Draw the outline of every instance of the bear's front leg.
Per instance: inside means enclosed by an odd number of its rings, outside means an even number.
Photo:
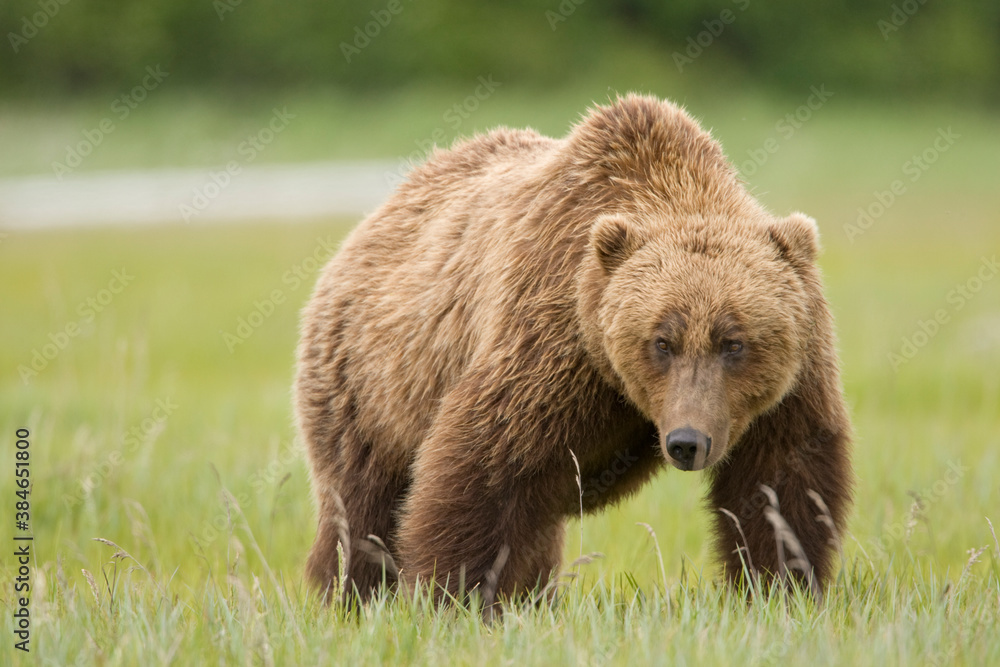
[[[487,604],[501,597],[516,597],[546,584],[554,570],[558,568],[562,549],[563,518],[577,496],[574,466],[566,443],[568,417],[550,413],[556,406],[510,390],[509,383],[481,376],[468,379],[442,401],[437,421],[419,451],[413,470],[412,483],[401,521],[399,539],[400,576],[411,585],[417,577],[425,584],[433,578],[436,598],[445,589],[454,596],[478,590]],[[476,387],[492,387],[488,396],[476,391]]]
[[[758,418],[730,455],[713,468],[709,499],[715,514],[716,546],[730,581],[744,583],[744,567],[752,567],[765,581],[792,576],[808,587],[815,586],[820,592],[834,570],[837,541],[844,536],[852,482],[849,454],[849,426],[836,377],[807,371],[799,387],[774,409]],[[761,485],[772,487],[778,502],[778,512],[792,531],[809,564],[796,562],[795,548],[780,533],[782,528]],[[735,515],[743,532],[742,536],[733,518],[723,513],[723,508]],[[778,539],[782,540],[782,554],[778,546]]]

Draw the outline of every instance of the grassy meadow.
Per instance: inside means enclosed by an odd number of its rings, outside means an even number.
[[[578,568],[553,606],[511,608],[496,626],[483,626],[472,612],[385,598],[356,617],[321,605],[302,583],[303,563],[316,526],[308,477],[294,434],[290,405],[298,310],[308,297],[319,265],[356,220],[83,229],[0,233],[0,442],[3,551],[0,592],[7,615],[15,608],[13,544],[15,430],[31,431],[31,521],[34,537],[31,655],[15,651],[9,631],[0,647],[0,664],[559,664],[582,665],[651,664],[1000,664],[1000,548],[987,520],[1000,529],[1000,226],[995,161],[1000,151],[1000,122],[984,112],[932,106],[879,107],[833,96],[796,127],[779,122],[810,98],[805,89],[800,100],[679,96],[715,133],[761,199],[777,213],[804,210],[818,219],[826,250],[820,260],[838,327],[844,383],[854,422],[857,492],[841,570],[821,606],[795,595],[744,602],[721,586],[710,554],[702,475],[667,471],[626,504],[568,526],[566,564],[584,552],[604,557]],[[300,118],[262,159],[270,161],[401,156],[444,123],[442,113],[470,91],[404,92],[369,115],[348,100],[319,97],[297,100]],[[269,114],[272,103],[238,109],[179,97],[164,101],[159,133],[148,132],[155,119],[137,117],[88,161],[86,169],[216,164]],[[46,172],[68,142],[104,112],[102,100],[35,121],[29,108],[2,107],[0,119],[4,176]],[[578,89],[538,102],[529,91],[501,89],[457,130],[458,135],[503,122],[561,135],[591,99],[606,99],[605,90]],[[882,213],[874,205],[897,179],[904,186]],[[870,221],[858,226],[858,207],[870,210]]]

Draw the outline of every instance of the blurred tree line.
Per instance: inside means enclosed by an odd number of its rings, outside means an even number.
[[[249,0],[150,0],[124,3],[112,0],[2,0],[0,20],[6,44],[0,50],[0,84],[8,94],[73,93],[105,88],[122,89],[135,85],[149,65],[161,65],[176,83],[183,81],[195,87],[332,85],[355,90],[393,87],[413,82],[463,80],[490,73],[505,81],[551,86],[609,63],[658,60],[684,75],[708,76],[703,60],[764,85],[793,88],[819,83],[864,94],[942,94],[995,102],[1000,91],[1000,2],[985,0],[942,2],[935,0],[836,0],[826,3],[750,0],[556,0],[489,2],[482,0],[367,0],[360,2]]]

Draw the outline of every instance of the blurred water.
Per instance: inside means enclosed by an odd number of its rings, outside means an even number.
[[[107,225],[130,225],[172,222],[193,224],[221,220],[293,220],[338,215],[358,215],[370,212],[384,200],[400,177],[401,169],[399,163],[383,161],[359,161],[355,162],[324,162],[279,166],[244,167],[233,162],[228,172],[226,168],[73,174],[60,181],[49,176],[0,179],[0,228],[15,229]]]

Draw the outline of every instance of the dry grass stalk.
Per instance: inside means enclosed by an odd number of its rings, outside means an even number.
[[[990,531],[993,537],[996,551],[996,557],[1000,563],[1000,541],[998,541],[997,535],[995,531],[992,523],[988,517],[985,517],[986,521],[989,525]]]
[[[724,508],[720,508],[720,512],[724,514],[733,521],[743,541],[743,546],[737,545],[736,552],[745,554],[746,558],[745,565],[748,569],[748,573],[751,577],[751,581],[756,581],[758,573],[753,563],[752,556],[747,545],[748,543],[739,518],[729,510]]]
[[[578,487],[579,499],[579,511],[580,529],[579,552],[581,558],[583,555],[583,502],[582,481],[582,477],[578,460],[573,450],[568,448],[576,470],[575,480]]]
[[[983,545],[983,547],[971,548],[966,553],[970,555],[964,567],[959,579],[959,585],[963,581],[975,563],[979,562],[981,555],[985,552],[988,547]]]
[[[272,502],[272,507],[269,518],[270,522],[270,527],[268,541],[268,552],[271,553],[272,543],[272,539],[274,532],[274,528],[276,521],[276,515],[278,508],[278,501],[284,486],[292,476],[290,472],[284,475],[277,485],[274,494]]]
[[[137,569],[146,574],[154,585],[165,598],[169,598],[168,594],[148,569],[130,554],[121,547],[112,541],[104,538],[93,538],[93,540],[112,547],[117,550],[110,556],[115,567],[115,577],[117,574],[117,564],[126,559],[131,560],[136,566],[130,567],[127,572]],[[106,573],[105,578],[107,579]]]
[[[122,501],[125,512],[130,524],[130,531],[134,540],[146,549],[151,559],[150,569],[154,571],[158,570],[158,564],[156,560],[156,554],[160,552],[154,541],[148,514],[140,502],[130,499],[123,499]]]
[[[604,557],[604,554],[599,552],[593,552],[589,554],[582,555],[576,559],[564,570],[556,576],[550,579],[548,583],[532,599],[532,604],[536,605],[551,595],[554,597],[560,587],[567,585],[578,577],[580,573],[571,570],[577,570],[584,565],[588,565]]]
[[[265,614],[258,606],[258,600],[264,601],[264,595],[257,577],[252,574],[253,584],[253,590],[248,589],[244,582],[236,575],[229,575],[228,579],[231,587],[234,592],[235,603],[239,611],[239,618],[241,623],[250,639],[249,643],[254,649],[255,656],[261,659],[263,665],[270,666],[274,665],[273,652],[270,643],[265,620]]]
[[[971,548],[967,551],[969,557],[954,587],[955,595],[950,595],[952,587],[949,581],[940,597],[947,598],[947,608],[949,616],[957,600],[961,595],[961,587],[966,577],[969,573],[973,565],[978,562],[982,553],[989,547],[985,546],[977,548]]]
[[[872,571],[876,572],[877,570],[871,557],[863,545],[852,533],[848,532],[849,537],[853,540],[860,550],[864,555],[867,560]]]
[[[924,521],[928,527],[929,532],[930,526],[925,517],[926,504],[921,495],[912,491],[908,491],[908,494],[914,499],[907,513],[904,528],[904,544],[909,544],[911,538],[914,530],[920,521]]]
[[[996,563],[1000,566],[1000,540],[997,539],[997,535],[995,531],[992,523],[988,517],[985,517],[990,529],[992,535],[994,540],[995,549],[995,555]],[[1000,606],[1000,590],[998,590],[997,597],[998,606]]]
[[[222,485],[223,496],[226,501],[227,513],[231,519],[233,509],[242,518],[244,531],[268,578],[275,591],[283,612],[288,620],[296,639],[301,647],[305,647],[305,640],[298,622],[298,617],[293,611],[287,596],[270,566],[251,529],[249,522],[238,501],[224,485]],[[339,500],[339,495],[335,497]]]
[[[93,576],[88,570],[82,568],[82,572],[89,585],[95,600],[95,604],[100,607],[100,596],[99,589]]]
[[[668,582],[666,577],[664,564],[662,554],[656,533],[650,525],[642,522],[637,522],[637,525],[645,527],[652,539],[657,556],[661,575],[662,582],[664,587],[664,593],[667,603],[667,608],[668,614],[672,612],[672,607]]]
[[[56,576],[59,593],[60,596],[69,607],[75,604],[76,596],[75,588],[70,587],[63,568],[63,558],[61,554],[57,554],[56,561]]]
[[[812,566],[797,537],[780,512],[778,508],[777,496],[773,489],[766,485],[761,485],[761,489],[772,503],[764,509],[764,515],[774,530],[777,550],[779,575],[783,583],[787,581],[787,572],[793,569],[800,571],[804,576],[814,597],[818,602],[822,602],[822,594]],[[793,557],[786,561],[785,553],[786,546]]]
[[[337,533],[338,539],[338,580],[335,584],[331,582],[330,586],[335,586],[337,590],[333,591],[330,587],[323,591],[324,600],[330,601],[337,600],[344,602],[351,592],[347,587],[347,577],[351,570],[352,541],[347,516],[346,508],[342,498],[335,488],[327,486],[321,489],[320,509],[321,519],[325,524],[332,524]]]
[[[371,534],[367,536],[367,540],[363,541],[358,544],[358,549],[364,553],[370,562],[377,565],[383,569],[384,574],[396,581],[400,580],[400,571],[395,563],[394,558],[382,539],[375,535]]]
[[[499,575],[506,563],[509,557],[510,549],[508,545],[503,545],[500,550],[495,560],[493,565],[486,575],[482,593],[482,598],[484,619],[491,624],[496,618],[497,610],[495,609],[496,593],[499,581]]]
[[[842,565],[845,561],[842,542],[831,513],[827,505],[818,492],[808,489],[807,494],[820,511],[820,515],[816,516],[817,521],[824,524],[829,530],[831,534],[830,543],[838,550]]]
[[[338,576],[336,581],[331,584],[336,587],[334,591],[325,590],[324,594],[335,593],[335,595],[330,596],[326,599],[342,601],[345,587],[344,583],[346,579],[346,554],[344,550],[342,542],[338,541],[337,545],[338,565]]]

